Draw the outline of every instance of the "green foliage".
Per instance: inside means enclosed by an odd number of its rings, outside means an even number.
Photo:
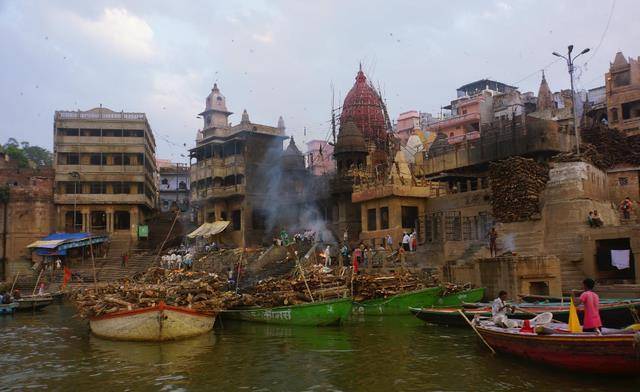
[[[51,166],[53,161],[52,153],[46,149],[38,146],[31,146],[27,141],[19,142],[14,138],[9,138],[5,144],[1,146],[0,150],[8,155],[11,160],[17,161],[19,167],[28,167],[30,161],[37,166]]]
[[[5,185],[1,186],[0,187],[0,203],[5,204],[5,205],[8,203],[10,194],[10,190],[9,186]]]

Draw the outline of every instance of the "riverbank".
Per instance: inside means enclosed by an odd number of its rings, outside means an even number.
[[[478,345],[476,336],[468,329],[427,326],[410,316],[387,318],[358,318],[341,327],[318,328],[288,327],[232,322],[217,325],[213,333],[182,341],[159,344],[107,341],[91,336],[85,322],[74,317],[74,308],[67,303],[52,305],[40,313],[0,317],[0,390],[14,391],[31,388],[59,390],[186,390],[190,391],[211,390],[230,391],[234,390],[291,391],[310,390],[424,391],[435,390],[458,391],[522,391],[529,390],[632,391],[637,387],[638,379],[615,379],[568,373],[503,356],[493,357]]]

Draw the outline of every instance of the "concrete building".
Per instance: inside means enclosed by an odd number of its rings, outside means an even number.
[[[395,130],[396,137],[399,138],[402,145],[406,145],[407,142],[410,136],[413,134],[414,130],[421,130],[421,117],[419,112],[415,110],[411,110],[406,112],[400,113],[397,120]]]
[[[618,52],[605,77],[606,99],[608,115],[608,122],[610,127],[624,132],[628,135],[633,135],[640,134],[640,57],[637,59],[629,58],[628,61],[622,53]]]
[[[20,168],[16,161],[10,160],[8,155],[0,153],[0,194],[2,199],[0,203],[0,252],[2,259],[0,279],[4,279],[18,272],[30,272],[31,260],[26,246],[44,236],[50,234],[55,224],[55,217],[53,203],[53,171],[51,167],[33,168]]]
[[[226,101],[216,83],[206,99],[205,109],[201,114],[204,124],[203,129],[198,132],[195,148],[190,150],[191,166],[190,173],[191,195],[191,204],[196,213],[198,224],[217,221],[231,221],[230,226],[225,231],[225,241],[238,246],[246,246],[262,243],[268,239],[268,234],[273,225],[270,219],[272,207],[271,194],[277,192],[271,180],[280,175],[279,162],[283,152],[282,142],[286,139],[284,121],[280,119],[277,126],[270,126],[251,122],[247,110],[243,112],[240,123],[232,126],[227,118],[233,113],[227,110]]]
[[[306,157],[308,170],[314,175],[318,176],[332,174],[336,171],[335,163],[332,158],[334,150],[334,146],[323,140],[312,140],[306,143],[307,148]]]
[[[114,238],[120,237],[133,241],[138,238],[138,228],[157,206],[155,139],[145,113],[115,112],[106,108],[100,107],[85,111],[56,111],[54,117],[54,149],[56,228],[60,231],[87,231],[110,234]]]
[[[176,163],[163,159],[158,159],[157,164],[159,175],[159,182],[158,186],[159,196],[159,205],[160,211],[164,212],[173,211],[178,208],[182,211],[187,211],[189,208],[190,187],[189,166],[183,163]]]

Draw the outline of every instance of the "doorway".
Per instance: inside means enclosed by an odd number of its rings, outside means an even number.
[[[628,283],[635,284],[635,270],[634,255],[631,249],[629,238],[619,238],[613,239],[596,240],[596,253],[595,257],[596,267],[596,279],[600,282],[605,284]],[[616,252],[611,251],[628,251],[628,266],[624,269],[624,259],[621,266],[620,260],[616,261],[617,266],[614,266],[614,261],[613,256]]]

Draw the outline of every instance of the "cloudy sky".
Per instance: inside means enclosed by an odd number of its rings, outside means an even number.
[[[117,110],[146,112],[156,136],[158,157],[179,160],[185,144],[191,147],[202,120],[196,119],[213,84],[217,81],[233,114],[231,121],[236,123],[246,107],[253,122],[275,125],[279,115],[284,116],[288,132],[301,141],[328,136],[333,84],[338,105],[354,81],[359,62],[375,84],[382,88],[392,118],[411,108],[435,113],[452,99],[458,86],[485,77],[520,86],[521,91],[536,91],[543,67],[553,91],[569,87],[566,65],[551,55],[551,51],[566,51],[567,44],[593,49],[578,60],[578,87],[591,88],[604,84],[604,75],[617,50],[634,57],[640,55],[639,1],[629,0],[571,1],[363,1],[96,1],[74,0],[56,1],[0,0],[0,46],[2,53],[0,80],[0,142],[11,136],[51,148],[54,110],[84,110],[101,105]]]

